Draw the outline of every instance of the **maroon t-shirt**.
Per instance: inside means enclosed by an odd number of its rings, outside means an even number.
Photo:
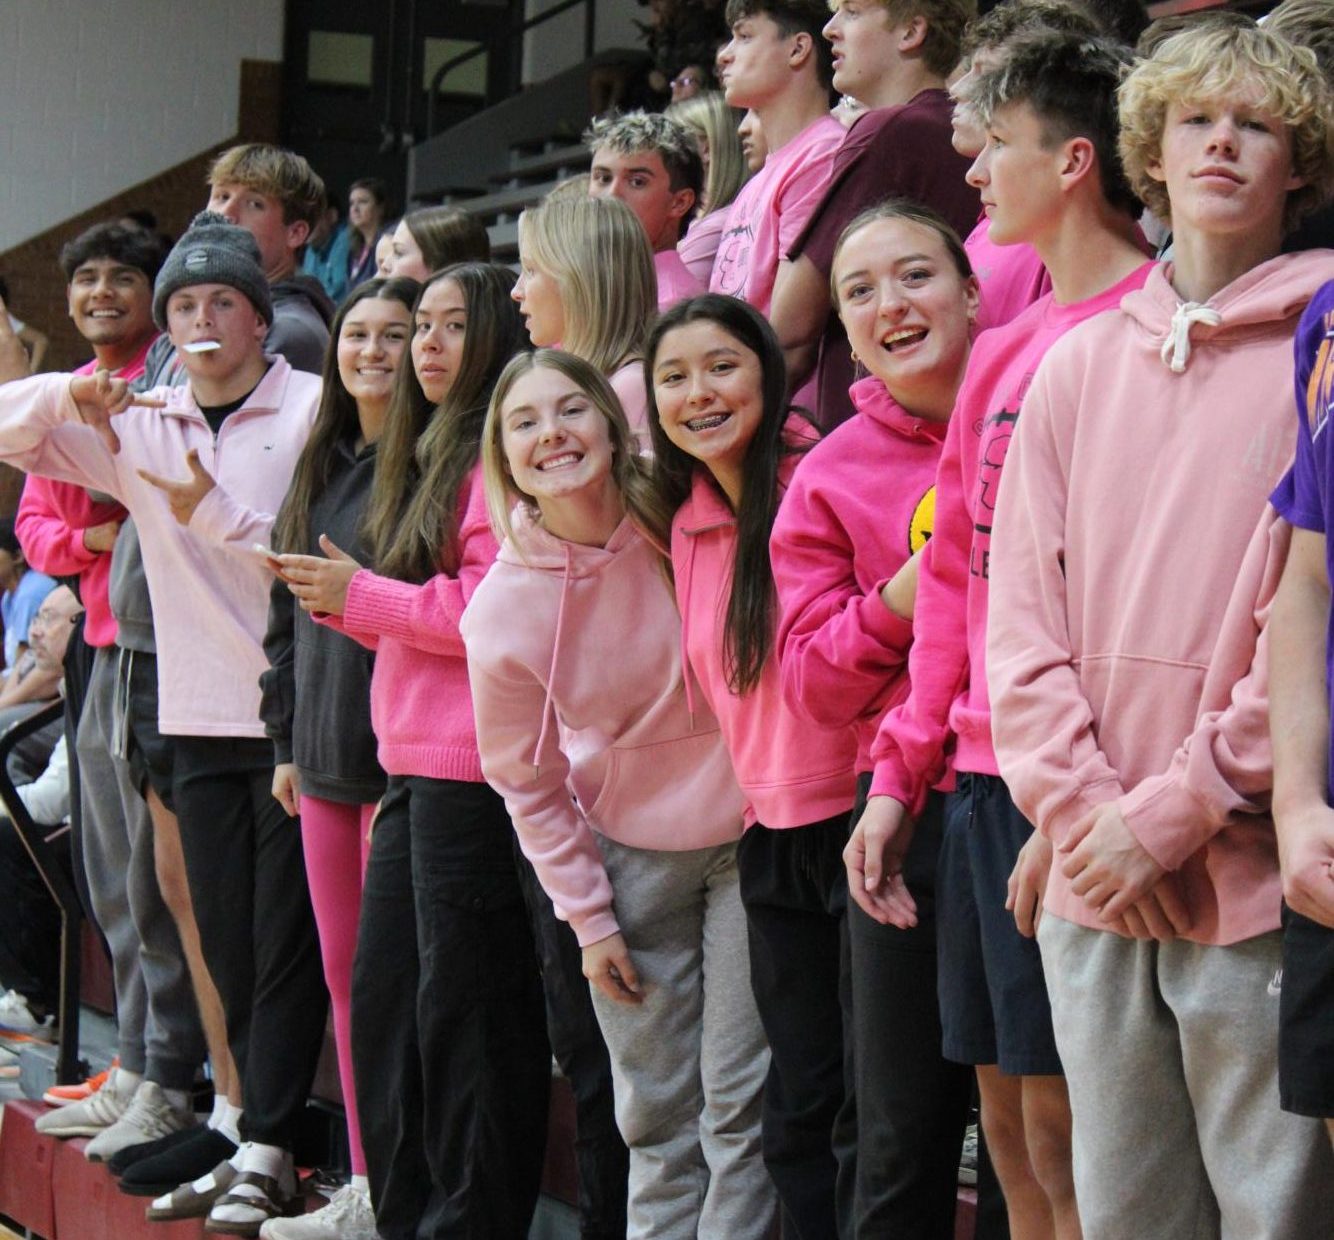
[[[932,207],[965,238],[976,223],[980,208],[979,193],[963,179],[972,161],[954,151],[951,142],[951,101],[943,89],[928,89],[903,105],[869,111],[856,121],[835,154],[830,182],[824,197],[788,257],[806,256],[828,280],[834,249],[843,229],[863,210],[890,198],[906,198]],[[838,317],[831,311],[820,346],[817,376],[818,422],[826,433],[855,413],[847,391],[856,378],[847,340]]]

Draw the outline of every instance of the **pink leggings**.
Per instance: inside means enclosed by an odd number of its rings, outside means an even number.
[[[331,999],[340,1079],[347,1119],[351,1169],[355,1175],[367,1174],[356,1103],[351,1047],[350,1014],[351,979],[357,938],[364,870],[369,850],[368,834],[375,806],[336,803],[307,795],[300,796],[300,819],[307,876],[319,937],[325,977]]]

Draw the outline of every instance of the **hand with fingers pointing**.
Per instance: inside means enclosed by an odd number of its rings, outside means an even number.
[[[345,611],[348,589],[353,576],[363,566],[335,545],[328,536],[321,534],[319,544],[326,557],[286,554],[275,557],[281,567],[281,575],[304,611],[340,615]]]
[[[186,463],[190,477],[184,480],[167,479],[140,467],[137,472],[142,479],[166,494],[173,515],[180,525],[188,526],[200,502],[217,484],[212,475],[203,467],[197,449],[189,449],[186,454]]]
[[[167,402],[155,397],[139,396],[132,392],[126,380],[112,377],[108,369],[100,368],[92,374],[76,376],[71,379],[69,392],[81,421],[96,430],[113,454],[119,453],[120,443],[110,420],[133,405],[150,408],[164,408]]]

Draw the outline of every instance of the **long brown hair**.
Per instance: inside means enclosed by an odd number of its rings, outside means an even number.
[[[365,529],[378,573],[420,583],[440,572],[457,572],[457,509],[460,488],[479,457],[482,427],[492,387],[504,364],[525,342],[521,317],[509,294],[515,277],[507,267],[488,263],[462,263],[440,270],[422,288],[422,296],[437,280],[451,279],[463,294],[466,318],[463,350],[458,374],[439,406],[433,408],[425,398],[412,366],[401,367],[380,444]]]
[[[364,299],[396,300],[412,312],[421,287],[413,278],[374,278],[357,285],[342,302],[331,325],[331,335],[322,366],[322,394],[310,435],[298,460],[289,489],[275,521],[270,545],[278,552],[308,553],[311,549],[310,508],[329,483],[340,441],[356,439],[361,429],[356,403],[345,387],[339,373],[337,353],[341,331],[351,309]],[[413,370],[405,348],[396,380],[401,379],[403,370]]]

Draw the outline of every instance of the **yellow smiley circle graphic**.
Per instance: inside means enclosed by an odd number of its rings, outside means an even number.
[[[924,495],[914,510],[909,529],[909,547],[912,554],[920,550],[931,536],[934,524],[936,489],[934,484]]]

